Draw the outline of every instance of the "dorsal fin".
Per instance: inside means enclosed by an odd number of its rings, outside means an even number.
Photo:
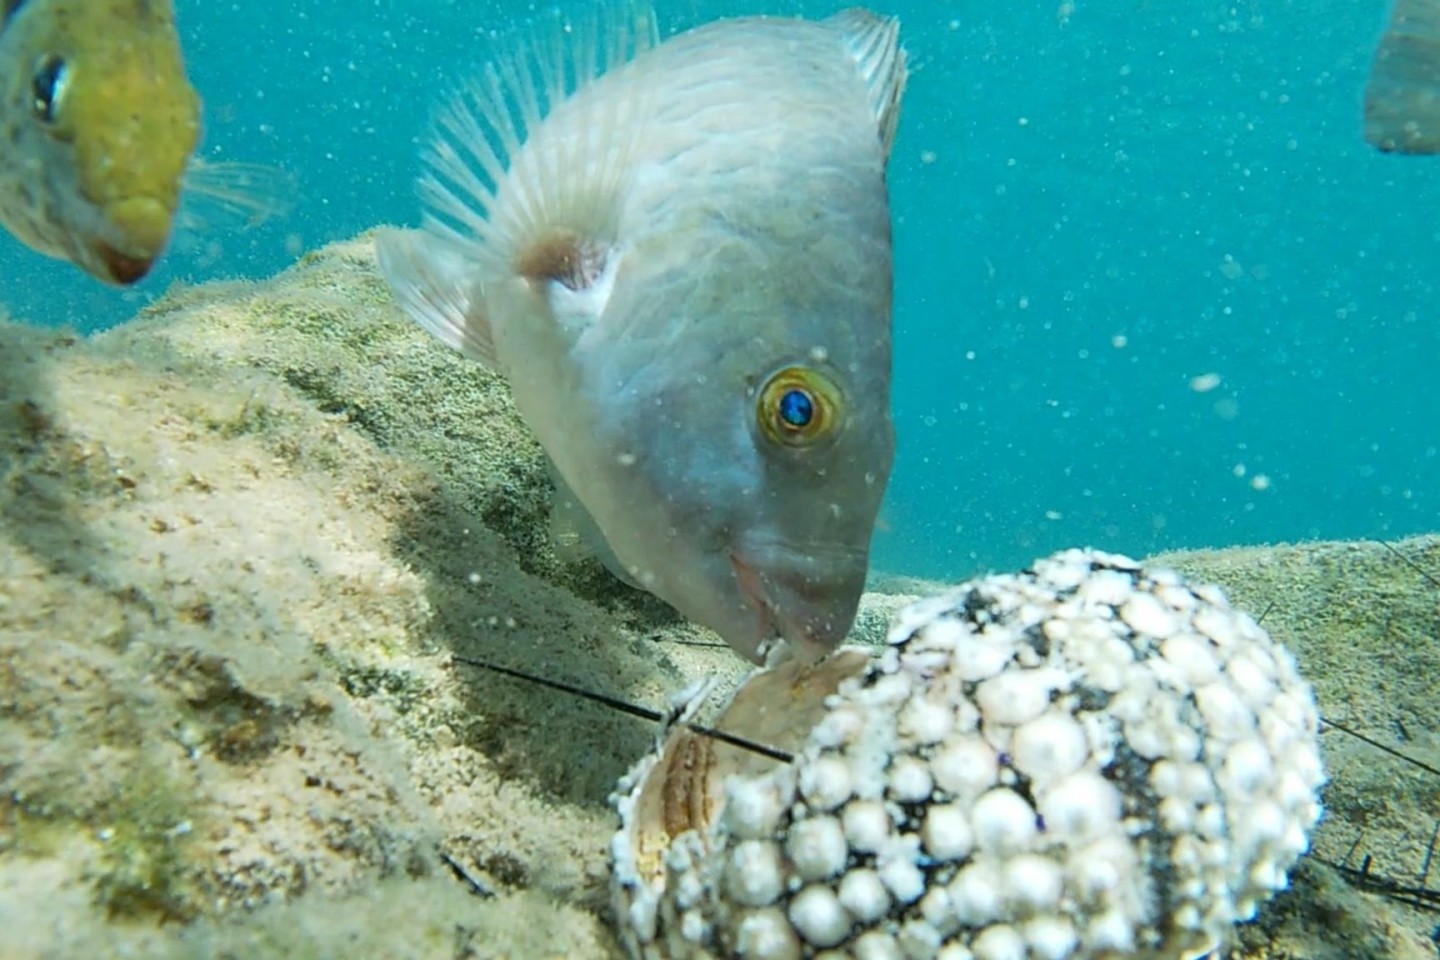
[[[887,158],[892,148],[898,124],[900,105],[907,77],[906,56],[899,42],[899,20],[892,17],[883,17],[863,8],[851,8],[835,14],[828,20],[839,28],[849,44],[850,50],[867,85],[882,144]]]
[[[526,149],[546,119],[600,77],[615,70],[658,42],[653,17],[643,0],[611,0],[595,7],[577,21],[555,16],[523,39],[512,39],[497,47],[498,53],[438,116],[435,135],[425,156],[427,170],[420,183],[427,230],[463,247],[475,258],[480,277],[514,276],[520,264],[533,260],[533,246],[553,243],[557,235],[575,235],[602,246],[617,233],[621,197],[632,169],[631,154],[642,138],[647,101],[641,96],[599,96],[586,101],[587,114],[566,128],[570,136],[546,138],[543,149]],[[502,217],[496,203],[503,187],[507,192]]]

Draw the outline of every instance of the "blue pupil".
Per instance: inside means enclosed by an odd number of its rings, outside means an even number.
[[[803,428],[810,424],[814,416],[814,406],[813,401],[809,394],[799,389],[789,389],[781,396],[778,409],[780,417],[787,426],[794,428]]]

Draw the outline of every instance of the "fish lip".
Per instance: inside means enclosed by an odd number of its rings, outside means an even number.
[[[169,242],[174,210],[162,197],[139,194],[118,197],[105,202],[100,209],[100,223],[88,246],[99,275],[113,284],[126,285],[136,282],[148,274]]]
[[[834,629],[838,621],[830,616],[821,621],[810,615],[814,611],[807,609],[788,609],[779,603],[757,566],[738,550],[733,548],[728,553],[741,592],[759,618],[757,634],[761,639],[756,655],[762,660],[773,645],[770,641],[779,638],[785,640],[800,659],[811,662],[817,661],[832,652],[847,636],[854,619],[854,609],[844,621],[844,630]],[[804,591],[790,591],[802,599]],[[855,599],[858,607],[858,593]]]
[[[107,279],[114,283],[125,285],[137,282],[149,273],[157,258],[153,256],[135,256],[126,253],[107,243],[101,242],[94,247],[94,251],[104,268]]]
[[[759,572],[732,549],[729,553],[729,558],[742,594],[758,618],[756,636],[760,639],[750,657],[757,662],[764,662],[766,652],[774,640],[781,636],[777,623],[777,612],[766,591]]]

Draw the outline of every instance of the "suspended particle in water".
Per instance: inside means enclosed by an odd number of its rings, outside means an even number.
[[[1221,382],[1221,376],[1217,373],[1211,372],[1193,377],[1190,382],[1190,388],[1193,392],[1200,393],[1207,393],[1219,386]]]

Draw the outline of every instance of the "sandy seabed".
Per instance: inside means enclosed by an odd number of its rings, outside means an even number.
[[[653,744],[653,726],[603,707],[461,664],[455,658],[483,658],[654,707],[700,673],[739,678],[747,666],[659,603],[617,584],[595,564],[556,556],[546,538],[551,490],[542,456],[497,377],[438,346],[401,316],[378,277],[368,236],[312,253],[275,280],[179,289],[126,325],[92,338],[0,323],[0,958],[158,957],[425,958],[620,957],[610,926],[605,849],[616,825],[606,799],[620,775]],[[1440,537],[1392,543],[1326,543],[1171,554],[1156,560],[1221,586],[1295,652],[1329,719],[1440,768],[1440,585]],[[1434,958],[1440,894],[1387,887],[1440,889],[1440,862],[1422,876],[1440,812],[1440,777],[1331,727],[1323,737],[1330,776],[1324,821],[1291,889],[1238,934],[1230,958]],[[902,597],[891,587],[866,596],[856,636],[876,640]]]

